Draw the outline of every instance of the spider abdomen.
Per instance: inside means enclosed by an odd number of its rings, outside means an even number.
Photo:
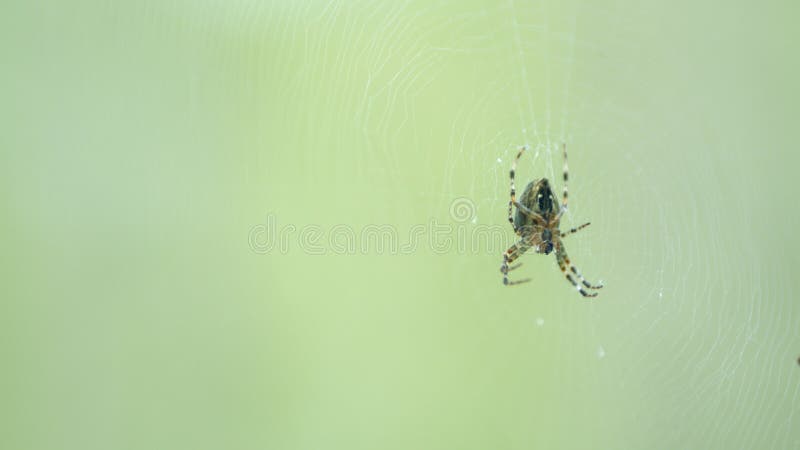
[[[549,184],[549,181],[545,178],[532,180],[526,187],[519,198],[519,203],[541,217],[548,222],[557,215],[560,209],[558,201]],[[534,219],[518,209],[514,218],[514,223],[517,228],[533,227],[534,223]]]

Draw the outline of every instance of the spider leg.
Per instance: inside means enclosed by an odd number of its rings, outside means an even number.
[[[519,150],[512,164],[512,167],[510,171],[510,200],[508,206],[508,219],[514,231],[517,235],[521,235],[520,230],[516,225],[513,216],[513,207],[515,207],[524,214],[534,219],[537,223],[542,224],[546,221],[539,215],[520,203],[516,200],[515,177],[516,167],[519,160],[524,152],[527,148],[526,146],[522,146]]]
[[[584,297],[594,297],[598,295],[596,292],[590,293],[585,290],[581,285],[581,284],[587,288],[596,290],[602,288],[602,285],[593,285],[586,280],[578,270],[571,262],[562,243],[559,241],[557,244],[556,256],[559,267],[566,278]],[[580,280],[580,285],[575,279],[575,277]],[[569,273],[567,270],[569,267]]]
[[[520,211],[527,216],[533,219],[534,222],[538,225],[544,226],[545,223],[547,223],[541,215],[532,211],[526,206],[519,202],[514,199],[514,206]],[[515,227],[514,230],[520,230],[514,224],[514,222],[511,222],[511,225]]]
[[[531,247],[525,241],[520,241],[509,248],[503,255],[503,262],[500,269],[501,273],[503,273],[503,285],[514,285],[524,283],[530,281],[530,278],[513,281],[508,280],[508,273],[521,265],[521,262],[510,267],[509,264],[516,260],[521,255]]]
[[[559,211],[558,215],[559,219],[568,208],[568,170],[567,157],[566,144],[564,143],[562,143],[564,164],[563,169],[563,182],[564,184],[561,210]]]
[[[560,234],[561,239],[562,238],[575,233],[586,227],[590,225],[590,223],[588,222],[576,228],[573,228],[567,231]]]
[[[513,212],[512,207],[516,205],[519,209],[521,205],[517,202],[516,198],[515,181],[515,176],[516,166],[518,161],[523,153],[526,149],[526,146],[522,146],[519,150],[515,158],[510,171],[510,200],[508,206],[508,219],[513,228],[515,233],[519,235],[519,231],[517,227],[514,222],[513,216]]]

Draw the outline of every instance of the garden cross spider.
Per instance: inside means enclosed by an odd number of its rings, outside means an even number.
[[[603,285],[591,285],[571,262],[562,241],[565,237],[586,227],[591,223],[586,223],[563,233],[559,229],[560,220],[568,205],[568,191],[567,187],[568,175],[566,145],[563,144],[564,169],[563,176],[564,183],[563,200],[560,206],[547,178],[535,179],[527,185],[517,202],[515,188],[515,174],[516,166],[526,147],[521,147],[512,165],[510,172],[510,198],[508,211],[509,215],[508,219],[520,240],[504,253],[501,269],[504,285],[514,285],[530,281],[530,278],[509,282],[508,273],[522,264],[509,265],[532,247],[536,253],[549,254],[555,249],[557,263],[568,281],[585,297],[596,297],[598,292],[587,292],[584,287],[594,290],[601,289]],[[513,206],[517,208],[515,216],[512,214]]]

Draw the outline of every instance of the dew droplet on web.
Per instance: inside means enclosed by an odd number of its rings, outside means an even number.
[[[540,317],[536,319],[536,325],[540,327],[543,326],[544,322],[544,319]]]
[[[600,359],[604,358],[606,353],[605,352],[604,348],[601,346],[599,346],[596,353],[597,354],[597,358]]]

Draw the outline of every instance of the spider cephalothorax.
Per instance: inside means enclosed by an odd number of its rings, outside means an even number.
[[[507,273],[521,265],[508,266],[531,247],[536,252],[548,255],[555,249],[557,262],[568,281],[585,297],[595,297],[597,292],[588,293],[583,287],[594,290],[602,288],[602,285],[593,285],[587,281],[570,261],[561,239],[586,227],[589,223],[562,233],[559,228],[560,220],[568,205],[568,192],[567,188],[568,172],[566,148],[564,144],[564,180],[563,203],[559,204],[547,178],[537,179],[528,184],[517,202],[514,181],[517,162],[526,148],[522,146],[517,155],[510,171],[511,187],[511,198],[509,202],[509,221],[520,239],[504,253],[501,269],[504,284],[511,285],[523,283],[531,280],[509,281]],[[513,207],[518,208],[513,215]]]

